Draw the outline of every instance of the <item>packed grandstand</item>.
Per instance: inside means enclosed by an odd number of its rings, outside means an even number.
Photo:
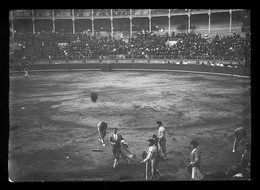
[[[211,39],[206,39],[198,33],[182,33],[174,34],[174,32],[169,36],[168,34],[160,35],[145,31],[140,33],[134,38],[130,38],[128,42],[121,39],[115,39],[108,36],[100,37],[92,36],[85,34],[73,34],[51,33],[30,34],[26,33],[20,33],[15,36],[15,40],[21,48],[15,50],[13,56],[16,59],[86,59],[97,59],[107,57],[113,58],[117,55],[123,55],[124,58],[138,58],[175,59],[177,58],[194,59],[202,58],[200,59],[235,60],[242,60],[250,56],[251,47],[249,34],[243,37],[235,33],[233,35],[219,36],[218,35]],[[174,43],[166,43],[170,41]]]
[[[116,38],[112,37],[110,34],[103,36],[98,35],[98,31],[90,34],[85,32],[79,32],[75,33],[67,32],[55,32],[51,31],[31,32],[15,32],[12,39],[16,46],[10,55],[13,60],[26,60],[49,59],[90,59],[123,58],[132,58],[136,59],[140,58],[153,59],[197,59],[220,60],[229,60],[242,61],[249,60],[251,55],[251,34],[248,32],[244,35],[234,32],[223,35],[217,35],[208,37],[195,30],[177,32],[173,30],[170,34],[167,32],[159,32],[140,29],[132,36],[126,39],[122,37]],[[116,14],[120,14],[123,12],[115,13]],[[126,15],[129,15],[126,10]],[[153,24],[153,30],[155,27]]]

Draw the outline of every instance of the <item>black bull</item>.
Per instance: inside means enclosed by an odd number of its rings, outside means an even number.
[[[97,93],[92,92],[91,94],[91,98],[92,102],[96,102],[98,98],[98,97]]]

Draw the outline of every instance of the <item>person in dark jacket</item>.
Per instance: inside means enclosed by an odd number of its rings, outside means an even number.
[[[109,141],[109,142],[112,146],[112,150],[114,158],[114,162],[113,166],[114,170],[118,164],[121,148],[121,141],[124,140],[122,136],[122,135],[117,133],[117,128],[113,128],[112,131],[113,129],[113,134],[110,136]]]

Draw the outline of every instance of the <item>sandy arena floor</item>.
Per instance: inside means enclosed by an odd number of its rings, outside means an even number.
[[[232,153],[233,132],[236,127],[246,126],[251,138],[251,114],[250,79],[232,77],[195,74],[153,72],[43,72],[41,73],[30,73],[30,78],[25,78],[23,73],[14,74],[10,76],[10,124],[9,147],[9,178],[13,181],[90,181],[145,180],[145,164],[140,164],[142,152],[148,150],[148,139],[157,132],[157,120],[163,121],[166,126],[168,160],[161,162],[158,168],[164,176],[158,180],[190,180],[190,176],[186,174],[184,170],[189,161],[189,156],[191,151],[190,140],[195,139],[199,141],[202,154],[201,170],[204,174],[220,171],[225,172],[227,168],[239,162],[242,152]],[[102,120],[108,122],[106,141],[112,132],[111,128],[118,127],[118,132],[128,141],[130,150],[136,154],[136,160],[128,165],[121,158],[118,169],[112,169],[113,156],[111,146],[102,147],[98,141],[98,134],[96,124]],[[91,102],[90,92],[97,92],[99,97],[96,103]],[[92,152],[91,149],[103,148],[103,152]]]

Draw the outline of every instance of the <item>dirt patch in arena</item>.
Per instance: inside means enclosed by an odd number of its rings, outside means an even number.
[[[233,132],[236,127],[243,126],[247,127],[249,134],[251,138],[251,118],[250,79],[220,76],[193,74],[134,72],[79,72],[57,73],[51,72],[49,73],[30,73],[30,78],[24,78],[22,74],[15,74],[10,76],[10,124],[9,147],[9,178],[13,181],[130,181],[145,180],[145,165],[140,164],[142,152],[148,149],[147,139],[157,132],[156,120],[161,120],[166,125],[167,135],[167,160],[160,163],[158,167],[163,176],[159,181],[190,180],[190,176],[185,173],[185,168],[189,162],[189,156],[191,151],[190,140],[195,138],[200,144],[202,155],[201,169],[204,174],[219,171],[225,172],[227,168],[239,162],[242,152],[232,153]],[[113,158],[112,153],[112,147],[107,143],[107,147],[102,147],[97,140],[98,136],[96,124],[102,120],[108,122],[106,143],[113,127],[118,127],[118,131],[128,141],[130,150],[137,156],[133,163],[127,164],[121,159],[117,169],[112,169]],[[99,96],[97,102],[93,103],[90,98],[90,92],[96,92]],[[91,149],[102,149],[104,152],[92,152]]]

